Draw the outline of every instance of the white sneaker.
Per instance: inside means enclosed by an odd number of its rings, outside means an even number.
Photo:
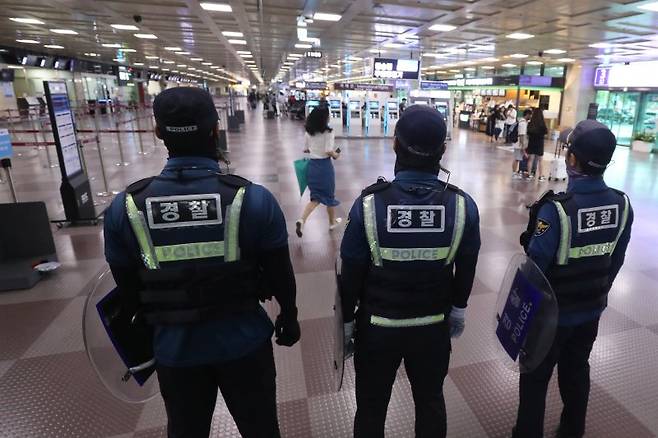
[[[304,222],[302,219],[298,219],[296,222],[296,233],[299,238],[300,238],[303,236],[303,232]]]
[[[542,176],[540,176],[538,180],[540,182],[544,182],[546,181],[546,177]]]
[[[512,178],[513,179],[521,179],[523,178],[520,174],[516,173],[513,173]]]
[[[338,228],[342,224],[343,220],[342,218],[336,218],[333,224],[329,226],[329,230],[332,231]]]

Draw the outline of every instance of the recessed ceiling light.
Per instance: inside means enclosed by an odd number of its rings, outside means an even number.
[[[64,49],[64,46],[58,45],[50,44],[48,45],[44,45],[45,48],[54,49]]]
[[[17,39],[16,42],[27,44],[39,44],[39,41],[30,39]]]
[[[210,66],[213,64],[210,62],[203,62],[202,65]]]
[[[150,66],[147,68],[152,69],[159,69],[159,66]]]
[[[301,43],[297,43],[296,45],[295,43],[295,48],[304,49],[312,48],[312,46],[311,44]]]
[[[291,66],[295,64],[292,62],[284,62],[283,65],[286,65]]]
[[[23,69],[24,67],[16,65],[7,65],[7,68],[12,69]]]
[[[72,35],[78,35],[78,32],[75,31],[70,29],[50,29],[50,31],[57,34]]]
[[[614,47],[614,44],[605,42],[600,42],[602,43],[598,43],[590,44],[589,47],[594,48],[609,48]]]
[[[177,53],[175,54],[182,55],[190,55],[190,52],[188,51],[178,51],[174,53]]]
[[[237,50],[236,53],[241,54],[251,54],[251,52],[249,51]]]
[[[164,49],[168,51],[172,51],[177,52],[183,50],[179,47],[176,47],[172,46],[170,47],[165,47]]]
[[[247,43],[247,41],[246,40],[236,39],[229,39],[228,42],[232,44],[239,45],[246,45]]]
[[[136,62],[132,64],[135,66],[142,66],[145,64],[140,62]]]
[[[316,12],[313,16],[314,21],[315,20],[324,21],[330,21],[335,22],[339,21],[342,17],[341,15],[328,13]]]
[[[175,66],[179,68],[184,68],[188,66],[185,64],[179,64]]]
[[[240,54],[239,56],[243,58],[253,58],[253,55],[251,54]]]
[[[456,29],[456,26],[452,25],[444,24],[435,24],[429,27],[430,32],[431,31],[446,32]]]
[[[527,61],[526,64],[529,65],[542,65],[543,63],[539,61]]]
[[[122,63],[126,61],[123,59],[114,58],[111,60],[115,62]]]
[[[197,69],[194,67],[188,67],[188,70],[192,71],[196,71]]]
[[[516,64],[506,63],[507,64],[502,64],[502,67],[510,68],[514,68],[518,66]]]
[[[30,24],[41,25],[46,24],[42,21],[37,19],[27,18],[25,18],[11,17],[10,20],[16,22],[24,24]]]
[[[463,69],[466,71],[474,71],[478,70],[474,67],[467,67]]]
[[[135,37],[141,39],[157,39],[157,36],[153,34],[143,33],[138,33],[134,34]]]
[[[548,49],[550,50],[545,50],[544,53],[549,54],[561,54],[566,53],[566,51],[561,49]]]
[[[521,54],[517,53],[518,54],[514,54],[510,55],[510,57],[515,58],[520,58],[518,59],[525,58],[526,58],[530,55],[525,54]]]
[[[556,61],[567,63],[573,62],[576,60],[573,58],[561,58]]]
[[[93,57],[99,57],[100,55],[96,53],[90,52],[88,52],[83,54],[86,56]]]
[[[121,48],[121,44],[115,43],[106,43],[101,45],[103,46],[101,47],[110,48]]]
[[[194,58],[190,58],[191,61],[195,61],[195,62],[199,61],[203,61],[203,58],[200,58],[196,57]]]
[[[133,30],[135,31],[140,29],[138,27],[134,25],[116,24],[111,24],[110,26],[115,29],[120,30]]]
[[[359,61],[363,60],[363,58],[354,56],[350,56],[349,55],[348,60],[355,61]]]
[[[496,68],[493,66],[481,66],[482,69],[487,70],[492,70]]]
[[[223,31],[222,34],[223,35],[227,37],[235,37],[240,38],[244,37],[244,34],[242,32],[228,31]]]
[[[460,71],[461,70],[451,69],[453,70],[448,70],[449,72],[454,73],[459,73]]]
[[[203,2],[199,4],[202,8],[202,9],[215,12],[232,12],[232,8],[229,4],[221,3],[207,2]]]
[[[404,47],[404,44],[400,43],[390,42],[384,44],[384,47],[389,48],[400,48]]]
[[[526,33],[518,32],[514,33],[513,33],[506,35],[506,38],[520,40],[529,39],[534,37],[534,35]]]
[[[147,55],[149,56],[145,56],[145,59],[149,59],[150,60],[155,59],[159,59],[159,57],[157,56],[151,55]]]
[[[658,1],[654,1],[654,2],[646,4],[643,5],[638,7],[640,9],[649,11],[654,12],[658,12]]]
[[[127,53],[134,53],[138,51],[135,49],[125,48],[121,48],[123,49],[118,49],[121,51]]]

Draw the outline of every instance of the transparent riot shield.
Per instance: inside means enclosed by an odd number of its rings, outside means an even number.
[[[352,340],[345,346],[345,338],[341,297],[340,288],[341,264],[341,260],[339,255],[335,265],[336,281],[336,288],[334,310],[334,337],[333,360],[334,379],[336,391],[340,391],[342,387],[346,360],[353,356],[354,352],[354,345]]]
[[[498,296],[494,323],[500,359],[510,368],[522,373],[533,371],[545,358],[553,343],[557,327],[558,317],[558,308],[555,295],[549,282],[534,262],[525,255],[519,254],[512,258],[502,283]]]
[[[152,346],[152,329],[144,324],[139,323],[135,317],[137,313],[137,303],[136,294],[122,298],[108,267],[102,273],[91,286],[84,308],[83,319],[83,337],[86,351],[92,366],[103,384],[116,398],[129,403],[143,403],[153,398],[159,393],[159,385],[155,373]]]

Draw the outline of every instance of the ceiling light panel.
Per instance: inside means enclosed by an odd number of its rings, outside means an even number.
[[[512,39],[521,40],[529,39],[534,37],[534,35],[526,33],[518,32],[514,33],[513,33],[506,35],[506,38]]]
[[[207,2],[204,2],[200,3],[201,8],[208,11],[217,12],[232,12],[232,7],[228,4],[223,3]]]
[[[435,24],[429,27],[429,31],[446,32],[451,31],[457,28],[455,27],[457,26],[446,24]]]

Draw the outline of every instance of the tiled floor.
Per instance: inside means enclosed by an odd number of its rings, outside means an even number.
[[[92,371],[83,350],[81,334],[82,305],[90,283],[103,266],[101,227],[83,227],[53,230],[62,268],[30,290],[0,293],[0,437],[165,437],[166,418],[160,398],[143,405],[126,405],[108,396]],[[340,393],[333,392],[331,371],[332,311],[334,289],[333,263],[342,235],[328,233],[326,214],[320,210],[311,217],[302,241],[291,232],[305,200],[299,197],[291,161],[301,156],[303,131],[300,123],[287,120],[264,120],[259,112],[249,112],[241,133],[228,135],[235,172],[267,186],[276,195],[286,215],[291,236],[290,245],[298,283],[298,300],[303,338],[294,348],[276,348],[279,412],[283,437],[349,437],[355,408],[353,366],[348,363],[345,387]],[[451,181],[470,193],[480,207],[483,245],[464,335],[453,343],[451,366],[445,387],[450,437],[508,437],[514,420],[517,400],[517,376],[500,364],[493,336],[493,311],[495,295],[510,257],[519,250],[518,235],[526,225],[526,205],[548,188],[562,189],[565,184],[511,181],[511,152],[489,144],[482,135],[456,130],[443,164],[452,171]],[[658,435],[658,271],[655,260],[658,211],[658,160],[620,148],[606,178],[610,184],[628,192],[636,210],[636,222],[626,263],[612,291],[591,360],[593,384],[588,420],[588,437],[650,437]],[[381,175],[391,178],[394,158],[389,140],[339,140],[344,154],[336,164],[337,194],[342,203],[339,209],[344,216],[361,189]],[[120,190],[132,181],[159,171],[167,153],[148,133],[142,137],[149,154],[141,157],[131,135],[122,138],[129,167],[113,166],[118,159],[116,136],[101,138],[111,190]],[[52,219],[63,216],[58,193],[59,169],[44,168],[45,153],[22,148],[23,155],[14,159],[14,177],[21,200],[46,200]],[[408,383],[402,370],[392,396],[387,424],[387,437],[413,437],[413,407]],[[212,437],[238,437],[237,431],[220,398],[212,430]],[[549,391],[546,428],[548,437],[556,428],[561,403],[554,382]],[[96,148],[87,146],[85,154],[94,193],[102,190]],[[0,202],[8,199],[7,185],[0,185]],[[266,305],[270,315],[276,315],[276,304]]]

